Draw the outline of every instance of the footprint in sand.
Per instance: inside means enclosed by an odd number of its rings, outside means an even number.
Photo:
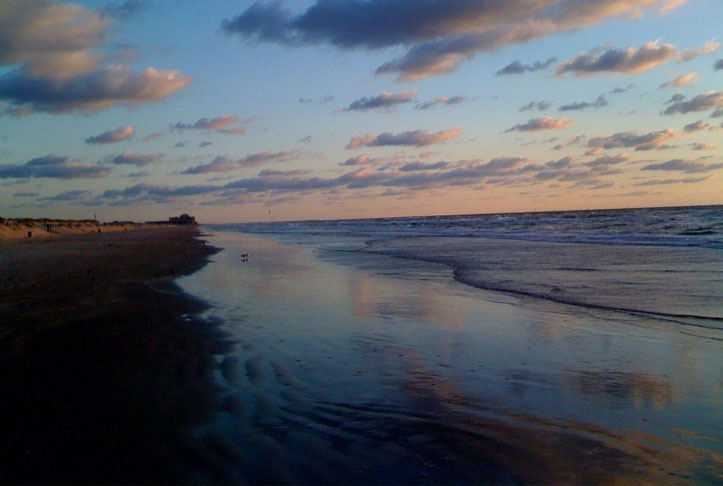
[[[226,355],[223,359],[220,365],[220,370],[223,377],[229,385],[237,385],[241,383],[242,377],[240,371],[240,359],[235,356]]]
[[[231,393],[227,394],[224,398],[220,409],[237,417],[243,416],[246,410],[246,406],[242,399],[242,394],[238,393]]]
[[[246,371],[246,375],[248,379],[252,384],[256,385],[260,384],[263,380],[263,374],[261,366],[261,361],[259,357],[255,357],[246,360],[244,364]]]
[[[272,361],[269,363],[272,368],[277,382],[282,385],[287,386],[293,385],[297,383],[296,379],[280,364],[274,361]]]

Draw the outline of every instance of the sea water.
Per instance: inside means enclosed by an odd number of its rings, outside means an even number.
[[[230,352],[218,356],[218,378],[225,399],[216,421],[202,432],[222,454],[223,471],[236,479],[257,482],[511,482],[627,480],[721,481],[723,445],[723,207],[707,207],[242,224],[209,227],[211,243],[224,249],[205,269],[181,281],[183,288],[213,305],[207,317],[219,325],[232,343]]]

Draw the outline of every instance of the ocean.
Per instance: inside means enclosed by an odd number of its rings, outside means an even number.
[[[219,452],[208,480],[231,478],[243,482],[438,484],[442,483],[659,482],[723,483],[723,206],[694,207],[211,225],[204,228],[210,243],[223,249],[205,269],[178,281],[184,290],[212,305],[204,317],[226,336],[230,348],[217,356],[217,378],[223,401],[215,421],[197,432]]]

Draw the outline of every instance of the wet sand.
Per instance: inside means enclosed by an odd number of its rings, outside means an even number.
[[[199,476],[198,470],[213,472],[213,456],[196,444],[190,431],[208,418],[218,406],[213,379],[213,355],[224,347],[212,325],[192,318],[206,306],[183,293],[172,280],[201,268],[215,250],[197,238],[198,230],[193,227],[144,227],[101,233],[80,232],[40,239],[0,238],[0,389],[3,395],[0,419],[0,483],[165,483],[213,481],[213,475]]]
[[[178,281],[181,287],[213,304],[209,312],[233,341],[231,348],[217,357],[224,404],[213,422],[199,431],[205,442],[213,445],[233,482],[267,484],[721,484],[718,420],[720,342],[655,327],[648,321],[531,298],[486,291],[454,282],[452,269],[424,262],[356,252],[323,250],[219,230],[209,241],[223,249],[204,269]]]

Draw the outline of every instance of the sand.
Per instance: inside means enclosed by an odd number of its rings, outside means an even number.
[[[164,225],[127,222],[101,223],[95,220],[64,220],[42,219],[10,219],[0,218],[0,242],[15,241],[29,239],[57,239],[64,236],[124,232],[164,227]]]
[[[218,408],[212,376],[214,355],[223,344],[213,327],[192,317],[206,306],[182,293],[172,279],[199,269],[215,250],[199,239],[195,226],[119,226],[98,228],[78,227],[42,235],[33,228],[33,238],[20,238],[5,231],[0,240],[0,388],[3,392],[0,425],[0,483],[203,482],[214,478],[197,476],[196,470],[213,471],[213,465],[205,462],[206,451],[194,443],[191,431]]]

